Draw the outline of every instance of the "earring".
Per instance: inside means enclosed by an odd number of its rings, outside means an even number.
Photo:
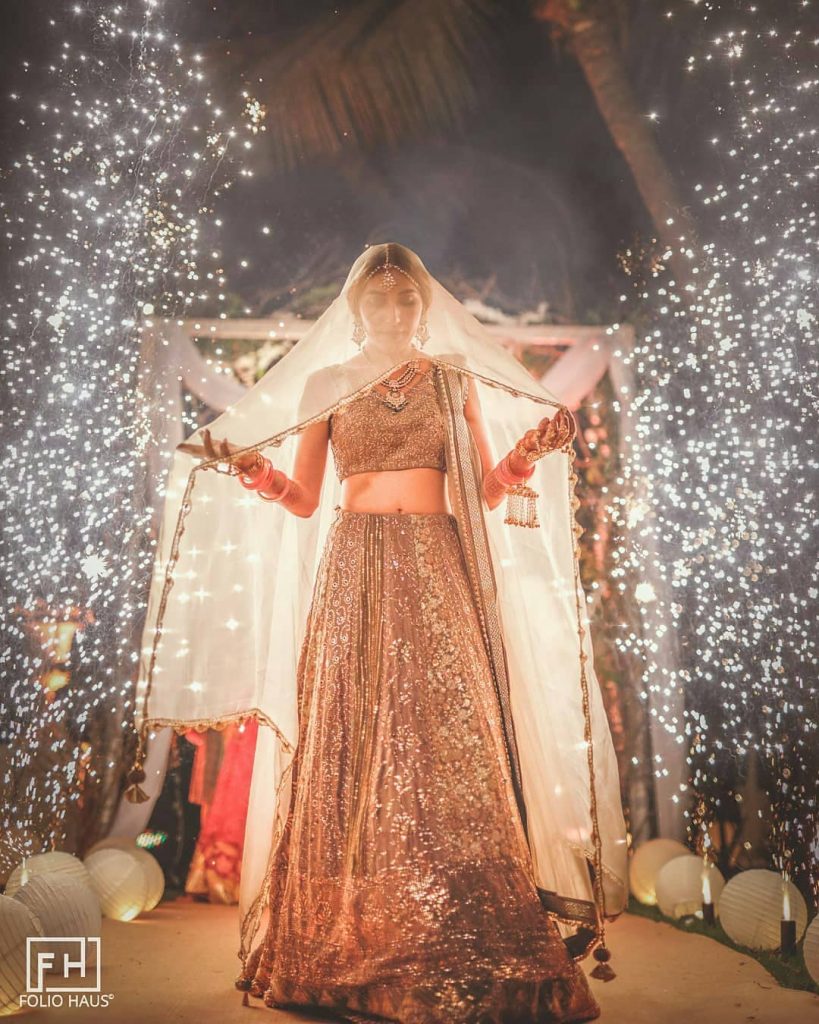
[[[428,340],[430,335],[428,322],[426,320],[422,320],[419,324],[415,335],[422,349]]]
[[[361,321],[355,320],[352,335],[352,339],[358,348],[361,348],[363,343],[366,338],[366,331]]]

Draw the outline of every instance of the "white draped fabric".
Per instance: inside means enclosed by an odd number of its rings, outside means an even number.
[[[260,730],[251,789],[241,885],[242,957],[246,954],[264,908],[264,882],[289,802],[289,767],[298,735],[296,668],[318,563],[341,489],[329,462],[317,511],[302,519],[240,487],[235,479],[177,449],[170,471],[141,655],[137,699],[137,723],[144,741],[150,731],[163,726],[208,728],[253,715],[267,728]],[[510,701],[531,851],[541,892],[554,894],[563,925],[590,924],[601,939],[604,920],[622,912],[627,898],[626,840],[616,759],[594,667],[585,600],[577,566],[574,478],[571,455],[554,451],[540,460],[530,483],[537,491],[538,530],[504,525],[502,508],[488,511],[468,470],[470,439],[461,435],[448,452],[448,477],[457,477],[459,490],[449,494],[470,508],[458,522],[463,544],[472,550],[485,613],[499,631],[491,652],[500,690]],[[210,427],[213,436],[266,454],[290,476],[301,430],[361,395],[392,371],[365,365],[352,340],[353,319],[346,294],[360,271],[366,252],[355,263],[339,296],[298,343]],[[441,284],[432,279],[432,301],[427,314],[430,334],[423,353],[440,367],[440,381],[464,373],[477,389],[490,444],[497,459],[562,403],[493,338]],[[455,433],[464,423],[451,408]]]

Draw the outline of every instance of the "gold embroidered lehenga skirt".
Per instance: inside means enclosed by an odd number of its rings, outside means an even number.
[[[554,922],[540,904],[511,781],[499,710],[454,517],[450,514],[364,513],[337,509],[321,558],[299,662],[299,742],[294,756],[290,810],[271,865],[269,926],[236,984],[273,1007],[325,1008],[340,1020],[387,1020],[410,1024],[519,1024],[591,1020],[600,1013],[582,970],[570,957]]]

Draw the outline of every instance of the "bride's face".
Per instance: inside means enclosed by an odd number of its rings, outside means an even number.
[[[400,272],[394,271],[395,284],[385,289],[385,276],[382,270],[370,279],[361,294],[360,307],[360,317],[369,338],[375,341],[382,348],[402,350],[412,342],[423,313],[423,306],[421,294],[412,282]]]

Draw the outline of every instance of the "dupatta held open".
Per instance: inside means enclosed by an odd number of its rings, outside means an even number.
[[[476,388],[495,461],[560,403],[534,379],[441,284],[431,278],[432,300],[425,317],[430,331],[422,353],[435,363],[434,382],[446,425],[447,487],[498,698],[517,803],[531,853],[541,902],[558,919],[572,955],[607,959],[603,923],[623,911],[627,897],[626,840],[616,759],[593,663],[591,639],[578,566],[572,455],[557,450],[540,459],[529,483],[537,492],[538,529],[505,525],[503,504],[490,512],[482,496],[480,459],[463,411],[461,382]],[[205,729],[252,716],[267,728],[259,729],[245,839],[240,896],[241,934],[240,959],[245,962],[267,906],[269,869],[284,827],[291,796],[290,769],[298,737],[297,665],[319,561],[342,487],[328,460],[318,510],[302,519],[242,488],[231,476],[177,449],[169,477],[140,660],[136,707],[140,741],[128,796],[139,799],[139,775],[149,731],[162,726]],[[276,467],[291,475],[300,431],[362,395],[391,372],[367,368],[358,357],[347,293],[372,250],[366,250],[352,267],[341,293],[305,335],[246,395],[208,426],[213,436],[266,454]]]

